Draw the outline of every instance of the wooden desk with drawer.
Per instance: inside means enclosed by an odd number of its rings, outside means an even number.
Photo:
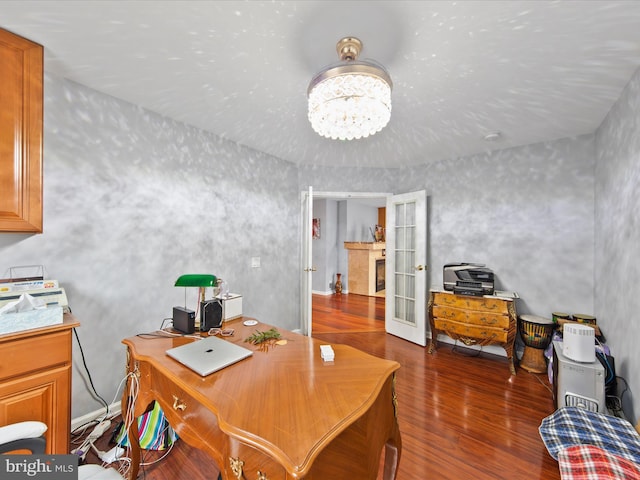
[[[516,375],[515,370],[513,352],[517,328],[517,316],[513,299],[490,296],[477,297],[457,295],[450,292],[438,291],[430,291],[428,303],[428,313],[432,336],[429,349],[430,354],[437,349],[437,335],[441,333],[450,337],[455,340],[459,340],[468,346],[477,345],[481,346],[495,344],[502,346],[506,352],[509,363],[511,374]]]
[[[302,479],[309,480],[377,480],[382,451],[384,455],[383,479],[396,479],[401,447],[401,440],[396,415],[395,372],[400,366],[397,362],[374,357],[348,346],[334,344],[335,362],[323,362],[320,353],[321,341],[279,329],[288,343],[267,348],[244,343],[244,339],[256,331],[267,331],[271,325],[244,326],[241,318],[224,324],[236,330],[234,336],[222,338],[254,350],[253,356],[203,378],[167,356],[166,349],[194,340],[186,338],[152,338],[132,337],[122,341],[128,348],[128,369],[139,378],[139,391],[135,400],[135,415],[141,415],[153,399],[157,401],[182,440],[208,453],[220,467],[223,479],[268,480]],[[128,430],[132,441],[132,459],[131,478],[137,477],[140,456],[136,427]],[[123,395],[123,412],[127,411],[132,392],[130,378],[127,392]]]

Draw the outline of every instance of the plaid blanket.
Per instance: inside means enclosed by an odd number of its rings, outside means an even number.
[[[640,480],[640,468],[635,464],[623,458],[608,453],[598,447],[587,445],[576,445],[561,450],[558,454],[559,467],[562,480]]]
[[[629,422],[620,418],[590,411],[577,407],[563,407],[544,419],[539,428],[540,435],[547,449],[552,457],[558,461],[559,452],[569,447],[577,445],[590,445],[598,447],[608,453],[625,459],[640,466],[640,436]]]

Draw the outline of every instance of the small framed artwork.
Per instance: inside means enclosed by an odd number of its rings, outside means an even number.
[[[320,239],[320,219],[318,218],[313,218],[312,227],[312,238],[315,239]]]

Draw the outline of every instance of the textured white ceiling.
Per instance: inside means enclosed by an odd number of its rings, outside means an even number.
[[[45,45],[45,69],[85,85],[264,152],[300,164],[388,167],[422,164],[453,157],[594,132],[640,64],[640,1],[195,1],[5,1],[0,1],[0,26]],[[386,66],[394,82],[392,119],[387,127],[373,137],[349,142],[324,139],[311,130],[306,114],[306,92],[309,81],[320,68],[337,61],[335,43],[347,34],[359,37],[365,46],[362,57],[376,60]],[[499,141],[487,142],[482,138],[493,130],[503,132]]]

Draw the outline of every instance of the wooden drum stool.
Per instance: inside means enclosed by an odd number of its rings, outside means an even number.
[[[542,317],[534,315],[522,315],[519,319],[519,327],[520,335],[525,345],[524,352],[519,365],[524,369],[533,373],[545,373],[547,368],[546,360],[544,356],[544,349],[548,346],[551,341],[555,325],[552,320]]]

